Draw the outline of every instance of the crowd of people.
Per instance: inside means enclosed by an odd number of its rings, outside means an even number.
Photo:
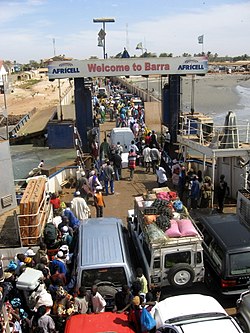
[[[2,306],[4,301],[8,317],[11,332],[43,332],[47,333],[54,332],[64,332],[66,322],[73,314],[81,314],[98,313],[106,311],[106,301],[98,290],[98,286],[93,284],[90,291],[83,286],[78,289],[75,288],[76,276],[72,274],[73,268],[72,264],[74,253],[72,253],[72,241],[68,246],[67,241],[63,236],[65,227],[65,218],[62,223],[58,225],[57,232],[62,230],[56,239],[57,246],[52,246],[52,242],[47,240],[44,234],[44,243],[41,243],[39,249],[35,252],[31,247],[24,253],[17,253],[15,260],[10,261],[4,272],[1,264],[0,281],[0,301]],[[117,291],[114,297],[113,312],[121,313],[126,311],[131,325],[135,330],[135,332],[142,332],[140,326],[141,325],[140,316],[144,306],[149,311],[156,302],[159,301],[160,293],[153,294],[149,292],[148,283],[141,268],[137,268],[136,273],[136,278],[130,287],[124,284],[121,290]],[[41,276],[39,281],[33,290],[18,288],[18,279],[28,268],[39,271]],[[5,331],[7,322],[3,315],[0,318],[0,322],[1,332]],[[68,228],[70,236],[73,232],[73,239],[78,226],[70,224]],[[52,248],[57,250],[52,254]],[[32,274],[31,270],[27,273]]]
[[[74,264],[79,224],[91,216],[89,205],[90,197],[96,209],[96,217],[103,217],[105,205],[104,196],[115,194],[115,181],[120,181],[123,177],[121,156],[125,148],[119,142],[115,145],[111,146],[105,138],[99,147],[95,140],[92,144],[93,164],[91,170],[81,170],[80,176],[76,182],[74,195],[70,203],[65,204],[56,193],[51,193],[50,202],[53,208],[53,221],[46,224],[43,236],[43,241],[36,253],[30,248],[24,253],[17,253],[15,260],[10,261],[6,269],[0,265],[0,296],[1,306],[5,302],[10,324],[12,325],[12,332],[63,332],[66,319],[77,313],[97,313],[105,311],[106,301],[98,291],[98,287],[94,284],[89,291],[83,286],[76,290],[76,277],[74,273]],[[131,100],[117,98],[118,94],[113,86],[110,98],[100,98],[94,97],[93,101],[95,114],[94,123],[99,122],[104,123],[108,114],[111,121],[116,121],[116,126],[129,126],[136,137],[130,142],[128,158],[129,179],[133,180],[137,165],[143,167],[146,174],[152,172],[155,176],[159,187],[171,186],[177,192],[180,199],[188,208],[195,209],[199,207],[205,208],[210,206],[213,188],[210,176],[203,176],[199,170],[196,175],[193,169],[186,170],[185,164],[174,159],[168,166],[168,174],[162,164],[162,152],[168,149],[170,139],[167,130],[164,148],[159,143],[159,139],[156,132],[146,127],[143,106],[134,104]],[[131,287],[124,285],[121,291],[117,292],[113,311],[121,312],[128,311],[130,320],[136,332],[142,333],[140,318],[143,307],[147,307],[148,312],[159,298],[159,293],[153,296],[149,291],[148,284],[141,268],[137,268],[137,277]],[[41,280],[35,290],[28,292],[16,288],[17,279],[24,272],[26,268],[30,268],[41,271]],[[222,174],[218,191],[218,205],[219,212],[223,212],[224,201],[228,187]],[[3,332],[6,323],[2,315],[0,324]]]
[[[179,162],[175,159],[167,166],[168,170],[162,166],[162,152],[169,153],[170,141],[170,134],[168,128],[159,140],[155,131],[148,128],[145,123],[145,116],[143,106],[139,105],[134,105],[133,100],[124,98],[119,94],[120,88],[110,84],[110,97],[98,99],[97,97],[94,98],[95,120],[100,118],[102,123],[106,121],[109,113],[111,121],[116,120],[116,126],[123,126],[130,127],[133,133],[135,138],[129,146],[128,164],[129,174],[129,180],[133,180],[135,172],[137,166],[143,166],[146,173],[152,172],[156,175],[158,186],[163,187],[170,185],[173,189],[177,191],[180,198],[189,209],[204,208],[210,207],[213,189],[211,178],[207,176],[202,177],[201,171],[196,172],[191,168],[187,170],[184,162]],[[113,181],[122,179],[122,162],[121,155],[124,149],[120,143],[115,146],[110,146],[106,139],[100,144],[100,153],[98,166],[100,177],[103,176],[102,164],[109,162],[113,168],[113,175],[110,186],[114,189]],[[218,190],[218,199],[219,211],[224,211],[220,207],[224,199],[220,200],[220,195]],[[104,192],[107,194],[107,185]]]

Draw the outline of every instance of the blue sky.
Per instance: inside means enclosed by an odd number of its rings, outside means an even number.
[[[146,49],[158,55],[163,52],[171,53],[175,56],[179,56],[186,52],[191,54],[201,52],[202,48],[197,39],[199,35],[204,35],[204,51],[216,52],[220,55],[228,55],[232,56],[245,54],[250,54],[250,0],[244,0],[145,0],[0,0],[0,29],[1,33],[0,54],[0,59],[27,63],[31,59],[36,61],[54,56],[53,39],[55,39],[56,54],[61,54],[78,59],[87,59],[91,56],[102,58],[102,48],[97,46],[97,35],[102,26],[100,23],[93,23],[93,18],[108,17],[115,18],[115,23],[107,23],[106,28],[106,43],[108,56],[116,55],[126,47],[131,55],[140,55],[140,51],[135,49],[140,41]]]

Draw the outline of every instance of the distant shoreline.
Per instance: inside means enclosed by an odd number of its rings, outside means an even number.
[[[244,106],[240,104],[241,96],[236,89],[237,86],[241,86],[250,89],[250,72],[249,75],[237,74],[209,74],[203,77],[195,76],[195,83],[194,106],[195,112],[199,112],[209,114],[223,114],[231,110],[233,111],[241,109],[244,109]],[[184,77],[182,87],[183,97],[182,101],[183,107],[184,113],[186,108],[187,112],[191,106],[191,89],[192,81],[191,77]]]

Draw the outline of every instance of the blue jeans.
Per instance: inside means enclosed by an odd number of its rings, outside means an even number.
[[[114,181],[112,180],[108,181],[110,180],[105,180],[104,183],[105,187],[105,191],[107,195],[109,194],[108,189],[109,184],[110,186],[111,193],[114,193]]]
[[[119,181],[121,176],[121,169],[114,167],[115,176],[117,181]]]

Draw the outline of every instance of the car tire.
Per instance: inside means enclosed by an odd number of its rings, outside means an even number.
[[[180,263],[175,265],[169,270],[168,275],[168,280],[170,285],[176,288],[181,288],[190,287],[193,283],[193,282],[195,275],[193,268],[189,265]]]

